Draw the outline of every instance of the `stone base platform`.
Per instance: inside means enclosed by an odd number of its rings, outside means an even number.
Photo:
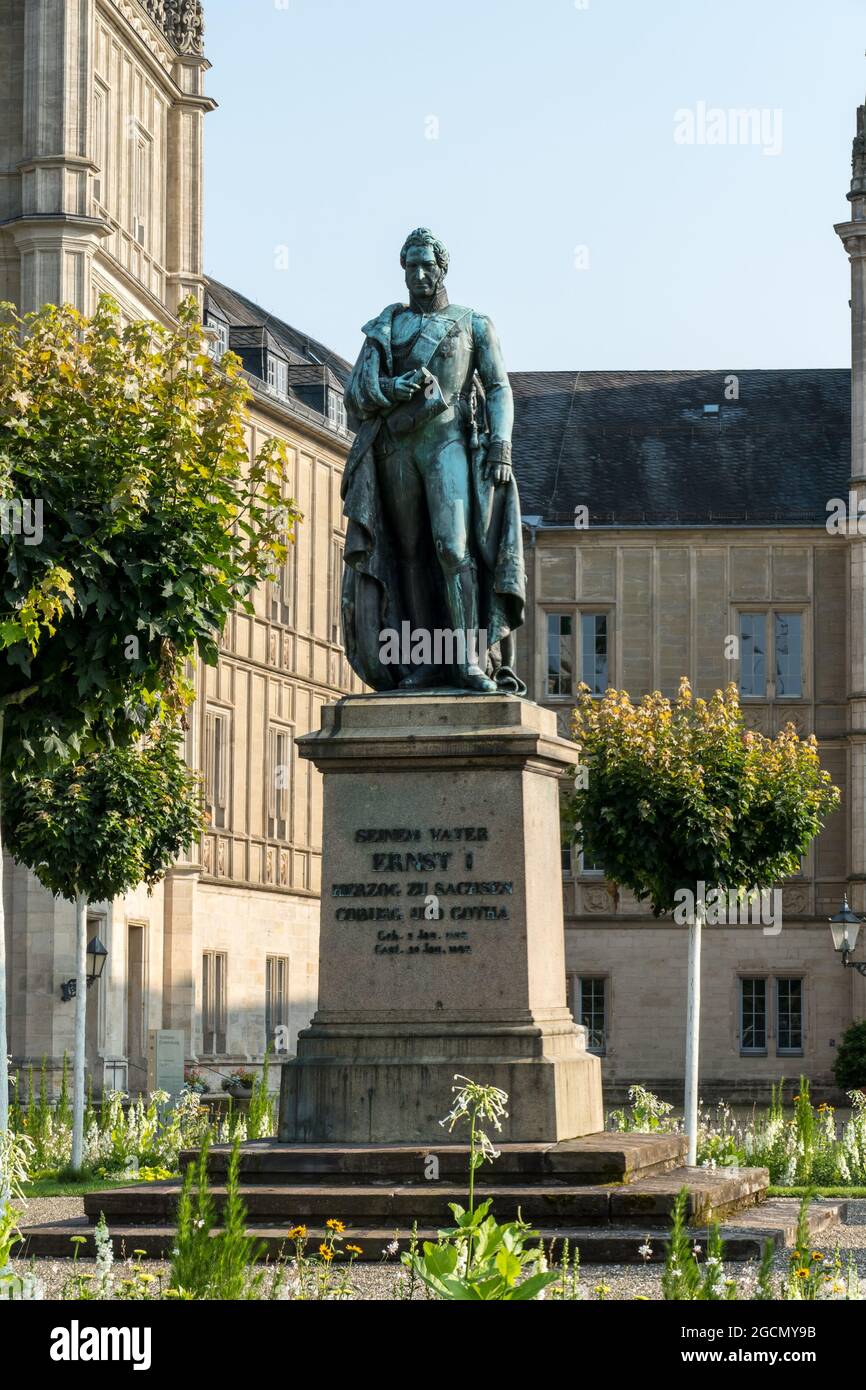
[[[600,1133],[561,1143],[503,1144],[498,1161],[478,1171],[478,1200],[490,1195],[497,1219],[514,1219],[519,1211],[547,1241],[577,1243],[584,1263],[632,1260],[644,1235],[651,1233],[662,1251],[677,1194],[685,1187],[689,1193],[688,1220],[693,1230],[715,1221],[730,1222],[731,1258],[750,1258],[768,1237],[782,1244],[795,1228],[797,1203],[761,1205],[769,1179],[765,1169],[742,1169],[735,1173],[682,1166],[686,1141],[678,1135]],[[288,1228],[306,1225],[311,1241],[324,1231],[328,1218],[340,1219],[371,1259],[380,1259],[382,1246],[397,1238],[403,1249],[416,1222],[421,1239],[433,1238],[437,1229],[453,1224],[448,1202],[466,1203],[468,1151],[466,1145],[296,1145],[266,1139],[242,1146],[241,1182],[250,1230],[276,1253],[285,1243]],[[153,1257],[170,1251],[180,1183],[172,1182],[113,1189],[86,1195],[84,1219],[25,1229],[25,1255],[69,1255],[71,1236],[89,1233],[104,1213],[117,1250],[144,1249]],[[225,1176],[230,1150],[221,1145],[211,1151],[209,1164],[213,1195],[218,1213],[226,1203]],[[828,1222],[839,1217],[839,1204],[820,1204]],[[193,1151],[181,1155],[184,1167],[196,1160]]]
[[[549,1227],[540,1222],[535,1228],[546,1245],[555,1251],[567,1239],[570,1250],[579,1249],[581,1266],[643,1264],[639,1250],[649,1234],[652,1252],[648,1263],[663,1263],[669,1238],[666,1231],[635,1224],[600,1227],[575,1224]],[[767,1240],[778,1250],[793,1247],[800,1203],[797,1199],[773,1198],[722,1223],[720,1228],[727,1262],[759,1261]],[[16,1258],[70,1258],[77,1247],[81,1260],[94,1256],[93,1224],[86,1216],[25,1229],[25,1245],[17,1249]],[[111,1229],[115,1253],[119,1258],[141,1249],[149,1259],[168,1259],[174,1235],[171,1225],[139,1223]],[[384,1248],[396,1240],[400,1252],[409,1248],[410,1235],[381,1223],[350,1227],[350,1237],[364,1252],[359,1262],[381,1263]],[[821,1235],[845,1217],[845,1200],[817,1199],[810,1208],[809,1223],[812,1242],[820,1242]],[[270,1225],[248,1224],[248,1234],[264,1244],[270,1258],[292,1252],[286,1241],[286,1224]],[[322,1224],[308,1226],[309,1249],[314,1249],[330,1234]],[[417,1241],[436,1240],[437,1227],[418,1225]],[[695,1239],[706,1248],[707,1227],[692,1227]],[[76,1247],[71,1243],[75,1237],[83,1237],[86,1243]]]

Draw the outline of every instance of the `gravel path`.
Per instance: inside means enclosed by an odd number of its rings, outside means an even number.
[[[588,1298],[596,1298],[601,1285],[608,1300],[661,1299],[660,1266],[594,1266],[587,1266],[581,1279]],[[817,1241],[819,1248],[830,1255],[838,1245],[844,1266],[851,1254],[862,1280],[866,1280],[866,1200],[850,1200],[846,1221],[828,1229]],[[402,1274],[394,1261],[377,1265],[356,1265],[351,1276],[356,1296],[364,1300],[392,1300],[398,1296],[395,1286]],[[93,1263],[81,1261],[74,1268],[72,1260],[45,1260],[36,1262],[37,1273],[44,1280],[46,1297],[55,1300],[64,1299],[64,1288],[74,1274],[93,1273]],[[71,1197],[31,1199],[26,1206],[26,1224],[46,1223],[83,1215],[82,1199]],[[736,1264],[729,1267],[728,1273],[747,1285],[754,1277],[754,1266]],[[165,1272],[167,1265],[150,1261],[145,1266],[148,1272],[158,1275]],[[788,1252],[779,1252],[775,1268],[780,1272],[787,1268]],[[21,1274],[31,1267],[23,1262],[13,1263],[13,1267]],[[118,1261],[114,1267],[120,1278],[124,1277],[123,1265]],[[423,1290],[416,1297],[424,1297]]]

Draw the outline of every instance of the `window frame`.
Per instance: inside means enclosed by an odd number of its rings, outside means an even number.
[[[807,702],[811,699],[809,675],[810,665],[808,645],[810,640],[808,625],[810,610],[809,604],[764,601],[753,603],[737,603],[734,607],[734,628],[737,638],[737,687],[740,701],[763,704],[769,701],[785,704]],[[800,618],[800,695],[779,693],[777,687],[776,618],[786,615],[794,615]],[[744,616],[762,616],[764,620],[764,689],[762,693],[744,693],[742,687],[743,666],[741,621]]]
[[[554,603],[543,605],[543,649],[541,653],[542,673],[541,688],[543,692],[541,698],[544,703],[556,703],[576,700],[577,685],[586,679],[583,668],[583,619],[590,617],[602,617],[606,620],[607,660],[607,676],[605,690],[615,684],[615,604],[602,602],[586,602],[574,604]],[[549,688],[550,676],[550,621],[551,617],[570,618],[572,626],[572,689],[565,693],[551,693]],[[604,692],[593,693],[593,699],[602,699]]]
[[[291,790],[294,772],[293,757],[293,728],[278,721],[269,721],[267,733],[267,764],[266,815],[269,839],[285,844],[291,843]],[[277,787],[276,770],[279,765],[288,768],[287,784],[283,787]]]
[[[805,1052],[806,1019],[805,1000],[805,976],[801,975],[773,975],[774,991],[776,1056],[791,1057],[803,1056]],[[799,985],[799,1028],[800,1042],[798,1047],[783,1047],[781,1040],[781,1019],[782,1015],[780,995],[780,987],[783,983],[789,985],[795,983]]]
[[[210,830],[225,830],[230,822],[230,805],[232,781],[232,709],[208,704],[205,708],[204,770],[205,778],[205,808],[210,816]],[[219,743],[219,761],[216,734],[217,725],[222,725],[224,730]]]
[[[228,952],[219,950],[202,951],[202,986],[201,1007],[202,1053],[207,1056],[217,1057],[226,1055],[228,1051],[228,1010],[227,995]],[[208,1046],[209,1041],[215,1045]]]
[[[276,1028],[281,1026],[290,1027],[290,957],[287,955],[267,953],[265,960],[265,1052],[273,1044]],[[274,1020],[273,986],[272,981],[273,967],[277,967],[277,975],[282,977],[277,994],[278,1005],[276,1011],[279,1015],[278,1020]]]
[[[738,999],[737,1006],[739,1054],[744,1057],[767,1057],[769,1053],[769,1041],[771,1034],[769,978],[767,974],[756,974],[744,973],[737,976]],[[764,1020],[763,1047],[746,1047],[744,1040],[745,1031],[744,1014],[744,985],[761,983],[764,988],[764,999],[763,1016]]]
[[[265,368],[266,376],[265,380],[268,390],[283,400],[288,398],[288,361],[272,350],[267,349]],[[273,367],[273,380],[272,377],[272,365]]]
[[[589,972],[583,973],[576,971],[570,974],[570,1007],[575,1023],[587,1029],[587,1051],[602,1058],[607,1055],[610,1037],[610,976],[602,972]],[[601,1003],[602,1026],[601,1031],[602,1041],[600,1045],[591,1043],[592,1030],[583,1021],[583,987],[585,983],[602,986]],[[590,1014],[595,1017],[595,1010],[591,1009]]]

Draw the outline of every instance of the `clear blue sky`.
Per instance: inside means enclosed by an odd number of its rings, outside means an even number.
[[[848,267],[832,224],[845,220],[855,111],[866,91],[866,11],[860,0],[445,0],[205,0],[209,91],[221,105],[206,121],[206,265],[209,272],[350,358],[358,352],[361,323],[404,293],[397,253],[408,229],[430,225],[451,250],[450,295],[495,319],[510,369],[814,367],[849,365]],[[762,143],[676,143],[677,112],[691,111],[700,130],[703,111],[759,108],[768,123]],[[775,112],[781,111],[781,153],[763,153],[779,141]]]

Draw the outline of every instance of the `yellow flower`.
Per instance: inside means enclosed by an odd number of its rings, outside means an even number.
[[[305,1239],[307,1235],[307,1228],[301,1224],[289,1230],[287,1234],[289,1239]]]
[[[337,1234],[342,1234],[346,1228],[343,1222],[333,1218],[327,1220],[326,1225],[327,1227]]]
[[[823,1261],[824,1255],[820,1252],[813,1251],[811,1257],[813,1261]]]
[[[319,1247],[319,1253],[322,1259],[326,1262],[330,1262],[333,1258],[333,1252],[327,1244],[322,1243]]]
[[[809,1268],[799,1268],[796,1272],[798,1278],[808,1278],[810,1273]]]
[[[358,1255],[360,1255],[363,1253],[361,1247],[353,1244],[346,1245],[347,1252]]]

